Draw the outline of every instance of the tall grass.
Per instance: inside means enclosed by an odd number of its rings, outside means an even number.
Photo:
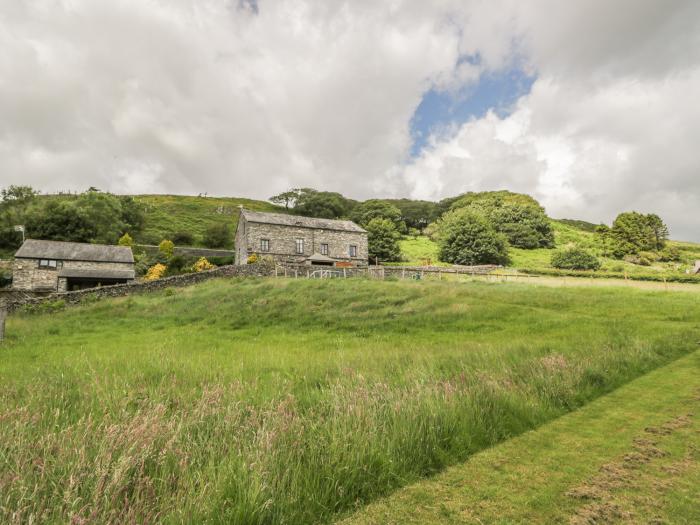
[[[0,522],[115,523],[324,523],[382,494],[462,460],[474,452],[545,422],[659,365],[695,349],[700,334],[696,295],[609,289],[553,289],[519,285],[346,281],[326,282],[262,281],[217,281],[182,290],[176,297],[162,294],[103,302],[50,315],[29,315],[10,318],[7,341],[0,349]]]

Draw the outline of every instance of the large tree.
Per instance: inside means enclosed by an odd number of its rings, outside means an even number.
[[[371,221],[376,218],[386,219],[392,222],[399,232],[406,232],[406,226],[402,219],[401,209],[386,201],[377,199],[371,199],[363,202],[357,205],[352,211],[350,218],[358,224],[364,227]]]
[[[373,218],[365,227],[368,233],[368,248],[369,258],[371,262],[376,260],[385,262],[398,261],[401,255],[399,244],[400,234],[397,230],[394,223],[390,220],[382,218]]]
[[[437,221],[435,229],[439,247],[439,257],[441,261],[464,265],[489,264],[506,264],[508,260],[508,242],[506,236],[498,232],[494,228],[484,216],[468,207],[450,211]]]
[[[644,251],[658,251],[663,249],[669,236],[668,228],[659,216],[655,214],[647,215],[633,211],[620,213],[613,222],[612,229],[603,225],[597,229],[599,240],[606,252],[620,259],[626,255],[634,255]]]

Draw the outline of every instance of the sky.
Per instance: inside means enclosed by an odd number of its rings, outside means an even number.
[[[697,144],[700,133],[700,5],[697,0],[591,0],[568,2],[557,0],[385,0],[0,0],[0,185],[29,184],[44,191],[82,190],[91,186],[118,193],[162,193],[226,195],[265,198],[295,186],[341,192],[353,198],[406,197],[435,200],[467,191],[507,189],[531,194],[543,204],[551,216],[609,223],[619,211],[657,212],[669,224],[673,238],[700,241],[700,163]]]

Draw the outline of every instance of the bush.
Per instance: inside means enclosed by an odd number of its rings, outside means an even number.
[[[174,255],[169,261],[167,267],[167,275],[177,275],[183,273],[187,273],[189,269],[188,268],[188,260],[184,257],[180,255]]]
[[[165,239],[160,242],[159,247],[159,252],[168,259],[172,258],[174,253],[174,243],[169,240]]]
[[[172,233],[170,237],[174,244],[178,246],[192,246],[194,243],[194,236],[188,232],[181,231],[179,232]]]
[[[208,261],[205,257],[200,257],[197,261],[193,266],[194,272],[200,272],[213,269],[216,267]]]
[[[258,262],[258,255],[254,253],[247,258],[247,264],[254,264]]]
[[[167,270],[167,266],[163,265],[164,264],[157,263],[148,270],[145,277],[145,281],[151,281],[156,280],[162,278],[165,274]]]
[[[219,223],[209,226],[206,230],[203,238],[203,242],[206,247],[215,249],[216,248],[223,248],[231,243],[233,234],[228,223]]]
[[[439,259],[444,262],[465,265],[488,264],[508,264],[508,242],[504,235],[496,232],[492,225],[481,215],[468,208],[461,208],[446,213],[436,224],[436,229],[439,248]]]
[[[558,251],[553,254],[551,258],[551,265],[555,268],[573,270],[599,270],[602,264],[596,256],[581,248],[569,248],[567,249]]]
[[[128,233],[124,233],[124,235],[118,239],[118,246],[133,247],[134,243],[133,239]]]
[[[680,262],[682,258],[680,250],[674,246],[667,245],[659,254],[659,261],[664,262]]]

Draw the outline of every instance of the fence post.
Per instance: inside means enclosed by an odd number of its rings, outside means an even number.
[[[4,338],[5,326],[5,322],[7,314],[7,310],[4,298],[0,298],[0,342],[2,342]]]

